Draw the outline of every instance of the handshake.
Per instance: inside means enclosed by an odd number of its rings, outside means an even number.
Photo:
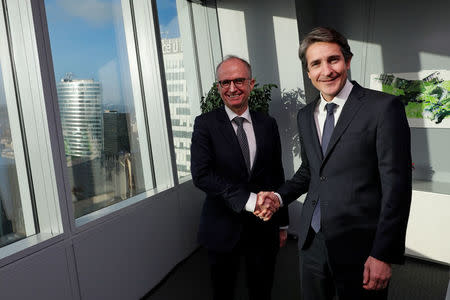
[[[274,192],[273,192],[262,191],[257,194],[257,199],[255,209],[253,213],[254,213],[254,215],[258,217],[264,221],[268,221],[277,210],[279,209],[280,205],[280,201],[278,197],[279,196],[276,196]]]

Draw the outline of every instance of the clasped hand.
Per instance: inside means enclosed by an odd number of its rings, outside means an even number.
[[[265,221],[269,221],[272,216],[279,208],[280,207],[280,203],[279,198],[272,192],[263,191],[259,192],[257,196],[257,200],[254,212],[254,215]]]

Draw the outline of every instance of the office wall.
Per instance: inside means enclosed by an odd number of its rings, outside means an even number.
[[[61,242],[20,260],[0,268],[0,297],[3,299],[78,299],[73,297],[72,285],[67,252],[70,248],[66,242]]]
[[[139,299],[164,278],[174,266],[192,253],[198,246],[196,239],[197,228],[204,196],[189,181],[124,209],[111,217],[86,227],[81,231],[69,232],[51,241],[41,250],[28,249],[29,255],[0,267],[0,298],[8,299]]]

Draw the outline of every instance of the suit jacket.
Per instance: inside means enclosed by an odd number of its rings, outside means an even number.
[[[334,267],[363,263],[369,255],[389,263],[402,263],[404,259],[405,237],[411,199],[411,168],[410,133],[403,104],[394,96],[363,88],[354,81],[354,86],[342,110],[334,130],[326,154],[322,154],[321,148],[314,119],[314,112],[318,99],[300,110],[297,117],[301,147],[302,164],[292,179],[286,182],[279,190],[284,203],[289,203],[308,191],[301,214],[301,231],[299,235],[299,246],[304,247],[314,209],[320,198],[321,212],[321,228],[325,236],[330,263]]]
[[[257,148],[251,174],[248,173],[244,159],[236,134],[228,117],[223,107],[199,116],[195,120],[191,149],[191,169],[194,185],[206,193],[206,197],[201,216],[198,236],[200,244],[211,250],[223,252],[230,251],[241,238],[244,231],[251,232],[255,239],[261,241],[261,246],[279,247],[279,225],[288,225],[288,214],[286,208],[279,210],[269,222],[264,222],[249,212],[245,211],[245,207],[251,192],[257,193],[262,190],[276,190],[284,181],[284,172],[282,167],[280,138],[276,121],[271,117],[262,113],[250,111],[255,135]]]

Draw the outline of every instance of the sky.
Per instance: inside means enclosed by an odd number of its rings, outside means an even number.
[[[56,81],[60,81],[67,73],[71,73],[74,79],[93,79],[102,83],[104,105],[109,103],[118,104],[122,103],[122,90],[126,90],[122,85],[129,80],[128,69],[128,64],[124,37],[121,4],[121,0],[45,0],[48,26]],[[162,38],[170,38],[179,37],[179,32],[175,0],[157,0],[157,8],[161,34]]]

